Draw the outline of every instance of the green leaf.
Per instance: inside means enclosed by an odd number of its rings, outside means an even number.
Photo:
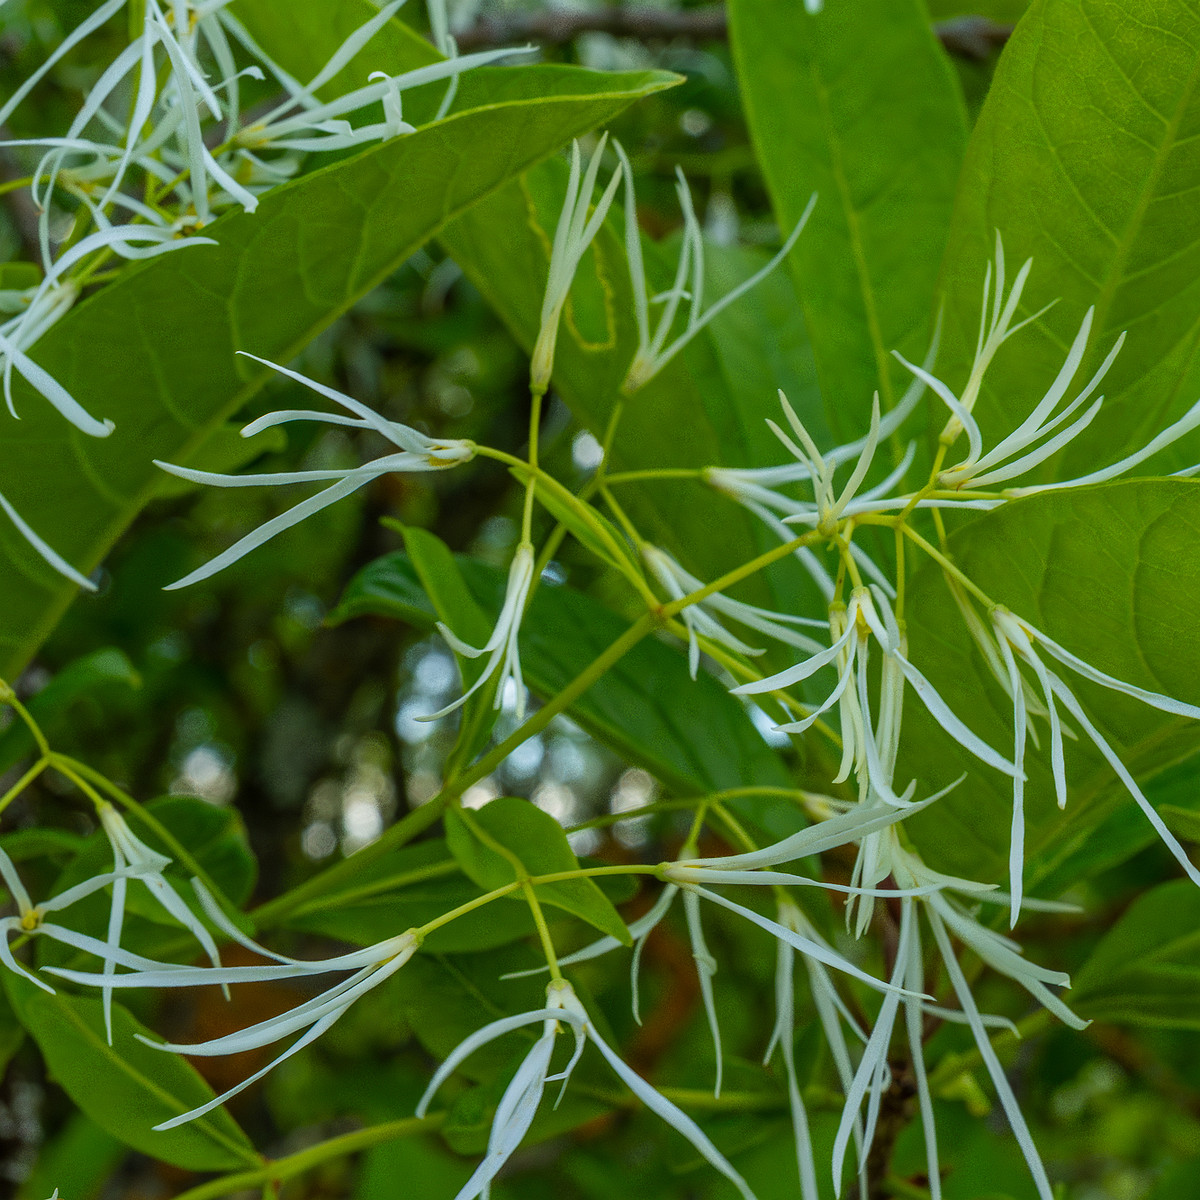
[[[555,490],[539,479],[535,484],[536,501],[548,511],[555,521],[564,526],[576,539],[599,559],[618,570],[641,572],[641,568],[623,535],[604,514],[592,509],[592,522],[587,519]],[[515,466],[509,472],[524,486],[530,478],[529,469]]]
[[[1158,805],[1159,813],[1171,831],[1182,840],[1194,843],[1200,843],[1200,813],[1190,809],[1171,804]]]
[[[976,343],[983,272],[999,229],[1008,255],[1010,280],[1027,256],[1034,264],[1020,312],[1029,316],[1048,303],[1059,300],[995,360],[976,408],[987,445],[1016,426],[1050,385],[1089,305],[1096,308],[1092,337],[1079,377],[1087,380],[1123,330],[1129,336],[1104,384],[1105,406],[1088,429],[1042,469],[1044,478],[1069,478],[1118,459],[1188,409],[1200,391],[1200,211],[1190,198],[1200,184],[1200,161],[1194,152],[1194,130],[1200,118],[1200,14],[1186,0],[1150,0],[1138,5],[1136,21],[1123,0],[1039,0],[1019,23],[998,64],[994,82],[970,142],[943,272],[947,319],[946,380],[957,389],[965,379]]]
[[[102,704],[112,686],[123,689],[140,687],[141,679],[126,655],[120,649],[108,648],[95,651],[69,664],[58,672],[45,687],[28,701],[26,707],[52,742],[65,725],[73,706],[78,703]],[[4,773],[23,758],[35,752],[36,746],[33,736],[23,721],[16,719],[0,737],[0,773]]]
[[[469,645],[482,649],[491,638],[493,625],[472,596],[451,552],[437,536],[424,529],[405,527],[394,521],[384,522],[403,534],[410,558],[426,594],[432,602],[441,623]],[[446,769],[451,771],[474,758],[486,745],[500,713],[496,701],[499,676],[494,675],[464,704],[457,739]],[[474,686],[486,669],[488,659],[483,656],[474,658],[456,652],[464,692]]]
[[[516,68],[495,72],[486,104],[314,172],[265,195],[256,214],[228,214],[205,230],[219,245],[190,248],[126,268],[115,282],[74,310],[39,342],[35,358],[90,410],[117,423],[115,435],[105,440],[82,438],[24,384],[14,386],[22,422],[7,425],[0,456],[5,495],[36,531],[74,564],[90,570],[160,485],[152,460],[184,461],[211,432],[238,410],[271,373],[234,354],[241,347],[276,361],[287,359],[399,265],[446,222],[574,136],[610,119],[635,99],[673,83],[674,77],[658,71],[606,76],[574,68]],[[0,675],[12,678],[60,616],[75,590],[46,566],[7,522],[0,530],[0,590],[5,598],[5,621],[0,633]],[[542,87],[552,95],[533,98]]]
[[[1200,701],[1200,628],[1195,619],[1195,599],[1200,593],[1200,485],[1186,480],[1142,480],[1030,497],[983,516],[950,538],[954,562],[987,593],[1094,667],[1124,681],[1195,704]],[[918,777],[922,792],[945,786],[967,771],[969,780],[939,803],[906,824],[920,848],[940,868],[987,881],[1003,880],[1011,816],[1011,782],[951,742],[918,702],[906,706],[906,738],[896,780]],[[1077,855],[1096,835],[1096,826],[1118,808],[1135,805],[1084,735],[1066,747],[1071,795],[1064,814],[1055,804],[1046,736],[1041,751],[1026,748],[1026,887],[1031,893],[1049,879],[1059,891],[1071,882],[1062,869],[1074,859],[1077,869],[1087,869],[1088,859]],[[949,704],[992,746],[1007,754],[1012,746],[1011,701],[992,680],[963,625],[938,568],[931,564],[916,575],[909,597],[910,654]],[[1047,656],[1136,778],[1146,778],[1195,752],[1200,742],[1198,725],[1085,681]]]
[[[778,755],[768,746],[750,722],[743,707],[716,679],[704,674],[691,682],[683,656],[662,642],[648,638],[637,644],[569,709],[571,716],[623,757],[644,767],[680,794],[704,793],[747,785],[788,786],[790,778]],[[628,628],[629,624],[589,597],[568,588],[540,587],[535,593],[521,631],[522,669],[529,686],[542,697],[553,696]],[[433,623],[433,611],[405,555],[393,554],[374,561],[352,580],[330,620],[335,622],[366,614],[389,615],[428,629]],[[460,568],[479,601],[493,612],[498,611],[506,577],[494,567],[460,558]]]
[[[875,391],[885,411],[894,406],[912,379],[890,355],[895,348],[919,363],[928,348],[937,264],[946,243],[953,199],[967,133],[965,108],[956,81],[920,0],[865,0],[812,14],[790,0],[735,0],[730,4],[731,40],[749,125],[780,226],[791,230],[816,191],[818,204],[790,256],[832,429],[840,442],[865,432]]]
[[[484,645],[491,636],[493,624],[474,599],[451,552],[437,536],[424,529],[400,526],[410,560],[425,594],[432,603],[440,621],[460,638],[470,644]]]
[[[0,845],[15,863],[43,857],[60,858],[77,854],[86,840],[79,835],[53,828],[35,828],[16,831],[0,836]]]
[[[532,803],[517,797],[502,797],[475,811],[449,810],[445,820],[448,847],[468,877],[486,891],[502,887],[520,877],[552,874],[579,869],[579,864],[558,821]],[[609,900],[591,878],[578,878],[536,885],[538,899],[569,912],[625,945],[633,944],[627,928]],[[519,891],[512,898],[525,903]]]
[[[213,1099],[214,1092],[182,1057],[142,1044],[135,1036],[152,1034],[117,1003],[113,1005],[113,1047],[106,1043],[101,1001],[62,993],[49,994],[8,971],[3,983],[22,1023],[41,1049],[50,1073],[85,1115],[125,1144],[162,1161],[192,1170],[221,1171],[257,1165],[259,1159],[246,1135],[223,1108],[168,1131],[155,1132],[151,1127]]]
[[[1076,975],[1069,999],[1074,1010],[1088,1018],[1157,1027],[1200,1029],[1200,1016],[1195,1001],[1200,982],[1200,891],[1188,880],[1178,880],[1157,887],[1138,898],[1101,940],[1082,970]]]

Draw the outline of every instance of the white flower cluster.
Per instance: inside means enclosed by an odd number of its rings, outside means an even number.
[[[43,151],[32,173],[31,193],[38,213],[42,280],[28,290],[0,290],[0,371],[6,404],[15,418],[11,379],[18,374],[80,431],[92,437],[109,437],[114,422],[95,418],[28,354],[38,340],[68,312],[102,267],[215,242],[201,232],[218,215],[238,208],[253,214],[262,194],[297,174],[306,153],[342,150],[385,141],[415,130],[402,116],[402,93],[513,54],[511,48],[482,51],[397,74],[376,71],[358,88],[330,100],[329,85],[396,14],[406,0],[393,0],[348,37],[310,81],[299,82],[260,47],[223,0],[145,0],[139,7],[140,32],[99,76],[63,137],[5,140],[6,147]],[[121,12],[128,0],[107,0],[69,34],[48,59],[0,107],[0,127],[63,57]],[[90,581],[61,558],[0,494],[0,507],[43,560],[81,587],[94,591]],[[264,113],[244,119],[241,84],[247,78],[268,83],[279,100]],[[381,108],[380,121],[352,123],[350,118]]]
[[[978,917],[979,904],[1004,904],[1013,926],[1024,909],[1062,907],[1023,896],[1025,762],[1034,722],[1046,722],[1057,799],[1069,799],[1064,738],[1086,736],[1106,760],[1192,879],[1200,875],[1063,677],[1067,671],[1169,713],[1200,719],[1199,708],[1124,682],[1091,666],[1022,617],[993,602],[911,526],[911,517],[931,511],[940,533],[942,510],[989,510],[1035,492],[1091,485],[1122,475],[1200,424],[1200,404],[1134,454],[1076,479],[1022,486],[1018,481],[1088,427],[1104,403],[1095,394],[1122,345],[1119,338],[1093,376],[1071,395],[1090,340],[1093,313],[1088,311],[1057,375],[1020,426],[988,449],[973,409],[999,347],[1038,315],[1016,321],[1031,262],[1007,289],[1000,237],[985,279],[979,337],[967,383],[959,394],[934,373],[938,337],[921,367],[903,360],[915,379],[898,406],[884,414],[876,397],[865,434],[846,445],[823,451],[782,394],[782,422],[770,424],[790,459],[782,464],[699,468],[695,477],[755,515],[805,567],[826,604],[822,613],[774,613],[706,584],[624,522],[629,580],[685,641],[693,678],[704,654],[734,672],[734,695],[781,700],[783,734],[823,728],[840,747],[840,762],[812,826],[772,845],[720,857],[699,857],[691,841],[678,859],[655,868],[664,888],[648,914],[631,924],[634,1015],[641,948],[678,897],[716,1054],[715,1093],[721,1092],[723,1059],[715,993],[717,962],[703,934],[703,905],[717,906],[771,935],[776,945],[776,1018],[765,1056],[783,1055],[803,1200],[816,1200],[822,1172],[840,1189],[852,1143],[862,1194],[870,1150],[891,1079],[888,1054],[899,1023],[908,1044],[925,1138],[930,1195],[941,1197],[933,1098],[923,1059],[924,1030],[930,1018],[969,1026],[1042,1199],[1053,1200],[1048,1176],[989,1037],[1004,1020],[980,1012],[959,960],[954,940],[1070,1026],[1084,1025],[1051,989],[1069,984],[1065,974],[1026,961],[1018,945]],[[236,73],[221,47],[227,35],[254,51],[220,3],[160,7],[147,0],[147,32],[102,81],[87,120],[49,151],[38,173],[45,186],[80,188],[97,223],[132,168],[157,178],[147,161],[165,163],[188,189],[191,218],[201,225],[219,198],[251,208],[263,149],[293,152],[352,144],[366,133],[338,123],[352,109],[382,102],[385,118],[371,138],[404,132],[398,91],[411,77],[389,77],[328,105],[314,95],[375,30],[373,21],[345,45],[318,77],[302,88],[262,59],[289,93],[287,105],[243,130],[217,96],[236,97]],[[317,482],[329,485],[172,586],[203,580],[298,521],[390,471],[440,471],[486,454],[529,472],[525,522],[495,630],[480,648],[439,627],[460,656],[487,658],[479,678],[445,715],[488,681],[514,684],[524,716],[519,634],[538,571],[530,521],[537,467],[537,410],[552,376],[558,328],[577,268],[625,180],[625,241],[639,342],[621,392],[628,401],[719,312],[786,256],[808,213],[765,268],[705,311],[703,307],[703,241],[686,185],[679,182],[685,233],[673,285],[652,298],[642,262],[630,163],[618,146],[618,165],[594,206],[604,141],[586,166],[573,147],[566,200],[555,233],[530,379],[534,413],[529,464],[469,442],[432,439],[279,365],[265,364],[320,393],[346,413],[287,409],[261,417],[244,434],[298,419],[376,431],[397,449],[355,469],[224,476],[159,463],[183,479],[226,487]],[[99,814],[113,849],[113,869],[35,908],[6,856],[0,870],[19,912],[3,921],[0,962],[32,979],[6,943],[9,933],[43,934],[95,955],[100,971],[51,970],[72,982],[100,987],[108,1010],[115,988],[200,986],[345,973],[345,978],[285,1014],[198,1045],[166,1044],[163,1049],[194,1055],[232,1054],[300,1035],[277,1059],[220,1097],[159,1127],[175,1126],[219,1105],[327,1031],[357,999],[399,970],[419,949],[427,928],[407,930],[364,949],[309,963],[277,954],[244,935],[199,882],[194,889],[201,919],[163,877],[166,860],[136,839],[113,809]],[[483,1195],[529,1131],[550,1082],[566,1083],[589,1043],[637,1098],[685,1137],[745,1198],[753,1195],[746,1181],[694,1121],[620,1059],[559,969],[617,950],[617,940],[606,937],[546,967],[551,973],[544,1006],[488,1024],[467,1038],[437,1071],[417,1109],[420,1114],[460,1063],[486,1043],[531,1025],[541,1029],[497,1104],[486,1155],[457,1200]],[[910,691],[953,742],[1013,783],[1008,887],[953,877],[924,862],[904,835],[904,823],[970,780],[925,796],[919,780],[896,779]],[[937,690],[909,653],[902,583],[854,540],[859,528],[886,525],[942,566],[969,635],[1012,706],[1013,749],[1000,750],[978,735]],[[822,1170],[814,1157],[792,1046],[798,954],[846,1097],[830,1163]],[[895,917],[895,955],[882,980],[830,945],[786,895],[803,886],[844,894],[848,929],[862,938],[885,897]],[[214,965],[194,968],[156,962],[119,947],[128,880],[142,880],[161,907],[194,935]],[[911,444],[889,474],[876,466],[877,454],[929,391],[949,409],[930,480],[915,490],[904,485],[917,453]],[[118,80],[139,71],[134,118],[112,145],[82,138]],[[84,938],[44,918],[103,888],[113,889],[107,940]],[[856,854],[850,884],[833,884],[795,870],[796,863],[843,847]],[[729,630],[733,623],[796,652],[799,661],[764,678],[751,663],[763,651]],[[874,1025],[867,1031],[839,994],[833,971],[881,996]],[[925,926],[958,1007],[936,1004],[921,925]],[[230,122],[222,149],[211,153],[195,133],[202,108]],[[264,965],[221,967],[212,930],[266,960]],[[729,898],[729,887],[776,888],[775,918]],[[0,344],[10,368],[31,378],[19,328]],[[63,163],[83,151],[104,167],[85,188]],[[134,238],[106,224],[94,246],[131,254]],[[201,45],[223,70],[217,87],[201,71]],[[565,1067],[551,1071],[560,1034],[574,1036]],[[819,700],[792,691],[823,677],[831,685]],[[477,61],[469,56],[438,67],[444,77]],[[170,86],[159,87],[156,54],[169,65]],[[952,450],[965,435],[966,454],[947,466]],[[653,332],[648,311],[653,302],[664,306]],[[47,280],[68,269],[47,263]]]

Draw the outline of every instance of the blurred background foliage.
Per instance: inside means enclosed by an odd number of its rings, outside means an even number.
[[[457,716],[427,725],[415,719],[455,695],[456,665],[440,639],[380,618],[327,622],[348,578],[400,542],[381,517],[432,528],[450,547],[504,567],[517,537],[518,486],[498,465],[479,460],[454,474],[389,476],[306,522],[201,587],[174,594],[160,589],[281,510],[288,500],[275,490],[202,491],[171,481],[107,560],[98,596],[82,596],[17,686],[36,705],[55,746],[90,763],[144,800],[176,793],[235,808],[258,863],[257,899],[275,896],[328,861],[371,842],[398,815],[434,794]],[[1034,1135],[1072,1200],[1184,1200],[1200,1193],[1200,1035],[1095,1022],[1083,1037],[1055,1028],[1007,1054]],[[296,368],[417,429],[524,452],[527,360],[452,260],[432,244],[305,350]],[[636,104],[614,127],[639,170],[642,227],[664,237],[679,224],[672,172],[679,163],[690,178],[709,235],[718,242],[768,243],[777,235],[741,110],[728,45],[714,36],[619,36],[602,29],[610,9],[584,4],[567,10],[579,28],[543,43],[544,58],[602,68],[667,67],[687,82]],[[444,998],[449,1028],[460,999],[541,985],[495,981],[528,953],[510,945],[447,964],[421,959],[363,1001],[327,1036],[231,1105],[263,1152],[281,1156],[348,1128],[410,1116],[438,1047],[411,1023],[413,1008]],[[0,1195],[150,1198],[181,1191],[194,1177],[127,1151],[72,1106],[0,1016]],[[586,1112],[586,1083],[558,1114],[545,1113],[495,1194],[505,1200],[730,1197],[732,1190],[699,1170],[688,1148],[643,1113]],[[785,1093],[751,1062],[770,1019],[771,947],[710,914],[708,935],[721,964],[717,993],[731,1060],[727,1088],[758,1093],[753,1111],[709,1116],[703,1124],[766,1200],[797,1195]],[[641,1072],[700,1090],[709,1083],[704,1022],[685,936],[669,922],[652,936],[644,960],[643,1026],[631,1027],[623,972],[585,966],[577,974],[610,1014],[629,1059]],[[498,795],[527,796],[569,827],[638,808],[659,797],[655,782],[561,718],[466,795],[477,806]],[[316,1169],[286,1187],[288,1197],[451,1197],[469,1175],[486,1135],[484,1085],[454,1097],[452,1134],[396,1142]],[[938,1107],[949,1194],[959,1200],[1031,1196],[1023,1162],[976,1076],[966,1071]],[[1030,957],[1073,972],[1145,885],[1167,874],[1167,852],[1157,844],[1088,886],[1086,916],[1037,918],[1022,937]],[[930,16],[941,23],[973,115],[982,101],[1004,29],[1025,7],[1019,0],[935,0]],[[11,0],[0,12],[0,96],[7,95],[94,6],[89,0]],[[70,54],[14,118],[6,137],[64,126],[123,33],[116,27]],[[371,433],[292,425],[266,444],[255,470],[345,465],[380,453]],[[577,830],[575,850],[614,861],[633,852],[671,857],[687,829],[670,813]],[[33,787],[9,810],[5,831],[62,830],[64,856],[92,827],[82,808],[46,784]],[[547,419],[544,458],[561,480],[579,485],[597,462],[597,442],[557,403]],[[185,1041],[223,1032],[221,1004],[170,996],[161,1000],[156,1027]],[[913,1124],[899,1136],[889,1188],[894,1196],[922,1195],[920,1130]],[[31,234],[23,192],[12,191],[0,206],[0,262],[23,257]],[[566,542],[553,575],[610,598],[604,578]],[[236,1020],[259,1019],[289,1003],[265,984],[244,993]],[[206,1060],[205,1075],[220,1091],[266,1060]],[[242,417],[293,405],[300,388],[282,379],[264,390]],[[531,0],[486,5],[487,20],[515,28],[541,11]],[[1024,1009],[983,977],[980,1007],[1020,1018]],[[815,1026],[797,1042],[809,1078],[824,1078]],[[832,1105],[813,1117],[818,1162],[837,1122]],[[939,1030],[930,1059],[969,1044],[965,1029]],[[712,17],[712,8],[666,2],[635,11]],[[13,730],[0,735],[0,771],[20,755]],[[455,25],[470,31],[484,14],[460,6]],[[16,177],[22,164],[0,150],[0,178]]]

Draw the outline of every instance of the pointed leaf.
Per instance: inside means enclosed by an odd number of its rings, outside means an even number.
[[[59,989],[53,996],[6,971],[3,983],[24,1027],[39,1045],[50,1073],[85,1115],[125,1144],[155,1158],[189,1169],[218,1171],[255,1166],[260,1161],[247,1136],[223,1108],[171,1130],[155,1132],[152,1126],[209,1101],[215,1095],[191,1065],[180,1057],[137,1042],[135,1034],[152,1035],[119,1004],[113,1004],[113,1047],[106,1043],[101,1001],[73,996]]]
[[[829,422],[840,442],[864,433],[875,391],[885,412],[895,405],[910,381],[890,353],[896,348],[917,362],[924,357],[930,335],[937,262],[946,242],[954,193],[967,134],[965,109],[954,74],[931,29],[924,5],[917,0],[861,0],[813,14],[789,0],[737,0],[730,4],[731,40],[751,131],[780,225],[791,229],[816,191],[818,204],[789,257],[814,351]]]
[[[449,811],[446,817],[447,845],[466,874],[480,887],[488,890],[503,887],[518,877],[518,867],[526,876],[552,874],[580,869],[561,826],[553,817],[530,802],[516,797],[502,797],[473,812]],[[628,946],[633,943],[626,927],[610,901],[591,878],[579,878],[536,885],[538,899],[567,911]],[[525,902],[519,891],[513,898]]]

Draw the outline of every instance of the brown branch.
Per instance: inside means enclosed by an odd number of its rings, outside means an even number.
[[[465,51],[527,41],[548,45],[563,45],[584,33],[595,32],[648,41],[680,38],[692,41],[723,40],[728,37],[727,17],[722,4],[684,11],[663,11],[618,7],[592,11],[557,11],[507,14],[495,17],[482,17],[457,35],[458,49]],[[972,60],[983,60],[1006,42],[1014,27],[979,16],[966,16],[935,23],[933,28],[948,53]]]

